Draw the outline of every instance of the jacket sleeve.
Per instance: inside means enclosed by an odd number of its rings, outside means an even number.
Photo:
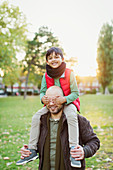
[[[86,118],[82,117],[82,121],[80,121],[80,126],[79,124],[80,128],[80,133],[82,133],[78,135],[81,135],[82,142],[85,155],[85,159],[86,158],[93,156],[99,148],[100,146],[100,141],[97,136],[94,132],[92,127],[91,127],[90,123]]]
[[[66,105],[70,104],[71,103],[79,97],[79,93],[77,85],[77,82],[74,74],[72,70],[71,72],[70,77],[70,86],[71,94],[70,94],[67,96],[65,96],[66,100],[67,100]]]
[[[45,94],[47,89],[47,88],[45,76],[45,73],[42,79],[41,85],[40,96],[40,101]]]

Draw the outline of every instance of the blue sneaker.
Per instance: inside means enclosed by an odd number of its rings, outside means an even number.
[[[75,158],[74,158],[70,155],[71,166],[74,167],[82,168],[81,167],[81,162],[79,160],[75,160]],[[72,146],[71,149],[74,149],[74,146]]]
[[[27,163],[36,159],[38,159],[39,155],[38,157],[36,150],[32,149],[27,149],[31,151],[29,152],[32,152],[29,157],[25,157],[25,158],[20,160],[16,162],[16,165],[22,165]]]

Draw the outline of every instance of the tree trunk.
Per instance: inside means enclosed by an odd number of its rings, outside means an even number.
[[[21,96],[21,83],[19,86],[19,93]]]
[[[32,65],[35,58],[35,56],[33,56],[31,61],[28,66],[28,73],[26,77],[25,88],[24,95],[24,99],[26,99],[27,94],[27,90],[28,80],[30,72],[31,65]]]
[[[25,88],[24,95],[24,99],[26,99],[27,95],[27,91],[28,79],[29,77],[31,64],[29,64],[28,69],[28,73],[26,77]]]
[[[11,84],[11,93],[13,96],[13,84]]]
[[[7,93],[7,86],[5,84],[5,89],[4,90],[6,95]]]
[[[105,86],[103,86],[103,94],[105,94]]]
[[[105,95],[109,95],[110,93],[108,89],[108,87],[106,87],[105,90]]]

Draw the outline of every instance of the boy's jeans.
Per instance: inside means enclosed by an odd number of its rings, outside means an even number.
[[[64,108],[64,112],[66,116],[68,124],[69,141],[70,148],[72,146],[76,146],[78,143],[79,136],[78,129],[78,124],[77,113],[77,109],[75,105],[71,104],[67,105],[65,105]],[[31,129],[30,133],[29,148],[29,149],[33,149],[37,150],[37,145],[39,137],[40,129],[40,119],[41,115],[42,115],[48,112],[48,109],[45,107],[44,107],[41,109],[33,116],[32,121]]]

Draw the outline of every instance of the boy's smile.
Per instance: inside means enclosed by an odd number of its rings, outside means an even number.
[[[50,67],[54,68],[58,68],[60,66],[64,59],[58,54],[56,56],[55,52],[54,52],[50,54],[47,59],[47,63]]]

